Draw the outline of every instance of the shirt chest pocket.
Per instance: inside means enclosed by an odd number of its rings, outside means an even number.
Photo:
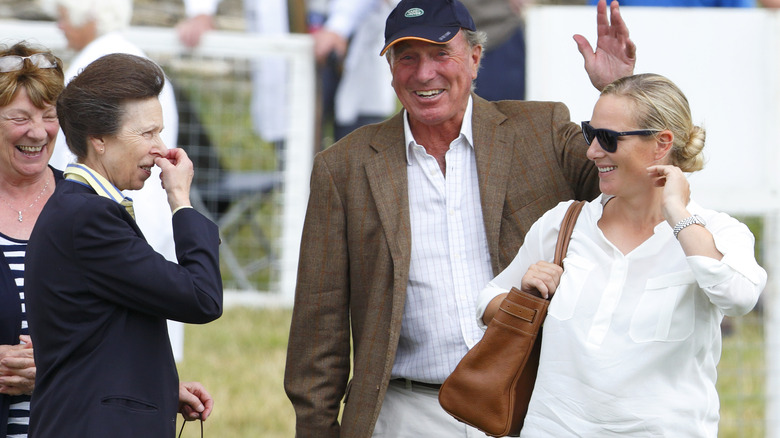
[[[644,290],[638,302],[630,323],[629,335],[634,342],[668,341],[683,341],[693,333],[695,322],[695,292],[698,286],[692,271],[680,271],[648,279]]]
[[[571,319],[579,302],[585,280],[595,265],[592,261],[576,255],[571,255],[564,258],[564,272],[562,276],[558,287],[551,301],[548,311],[548,315],[562,321]]]

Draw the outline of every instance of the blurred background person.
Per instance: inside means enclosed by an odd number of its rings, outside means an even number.
[[[521,14],[523,10],[533,0],[462,0],[471,14],[477,28],[486,33],[487,40],[478,77],[474,82],[476,94],[490,101],[505,100],[525,100],[525,54],[524,25]]]
[[[174,437],[177,411],[189,418],[208,417],[213,401],[200,384],[180,384],[167,331],[166,319],[202,324],[215,320],[222,314],[222,285],[219,267],[219,233],[216,225],[190,206],[193,165],[182,148],[168,149],[160,137],[163,126],[162,110],[158,97],[166,80],[161,69],[149,59],[127,54],[110,54],[96,60],[69,82],[57,101],[57,113],[70,150],[77,156],[77,162],[69,164],[61,181],[40,214],[27,246],[25,278],[30,334],[34,344],[37,379],[31,403],[30,437]],[[150,177],[153,166],[160,166],[173,223],[178,264],[166,260],[147,243],[135,220],[132,202],[121,190],[139,190]]]
[[[125,53],[146,57],[145,53],[122,34],[130,25],[133,12],[133,0],[46,0],[48,9],[54,12],[58,20],[58,26],[67,40],[68,48],[76,52],[65,71],[66,84],[90,63],[102,56],[113,53]],[[168,260],[176,261],[170,210],[167,203],[167,197],[161,185],[159,167],[153,167],[151,176],[142,189],[125,193],[134,201],[138,224],[150,245]],[[164,130],[161,134],[163,141],[170,147],[177,146],[178,124],[178,115],[175,95],[170,81],[167,81],[159,97],[163,111]],[[67,147],[64,134],[60,132],[50,163],[59,170],[75,160],[75,156]],[[178,360],[182,359],[184,329],[181,324],[172,322],[169,325],[172,344]]]
[[[314,39],[315,58],[319,68],[321,84],[322,124],[327,126],[332,120],[333,128],[332,142],[337,141],[360,126],[383,121],[395,112],[398,102],[391,84],[392,77],[385,58],[376,55],[382,50],[384,42],[382,33],[376,30],[383,28],[385,19],[399,0],[320,0],[309,2],[309,30]],[[329,146],[330,142],[325,138],[322,147]],[[323,134],[327,132],[327,128],[322,128]]]
[[[267,142],[274,143],[277,153],[277,161],[279,168],[283,165],[281,153],[283,149],[287,126],[287,99],[286,80],[287,72],[286,59],[279,57],[268,57],[261,60],[252,60],[252,97],[250,105],[253,126],[260,137]],[[243,0],[247,31],[265,36],[282,35],[289,33],[290,29],[287,0]],[[187,18],[176,25],[180,40],[185,46],[193,48],[199,45],[204,34],[215,28],[215,17],[220,0],[183,0]]]
[[[10,47],[0,45],[0,138],[2,142],[0,159],[0,230],[0,358],[0,437],[23,438],[27,436],[29,417],[29,400],[35,384],[35,368],[25,309],[24,261],[28,240],[41,210],[53,192],[57,181],[62,180],[62,173],[48,165],[59,129],[55,106],[57,98],[64,86],[62,62],[46,49],[20,42]]]

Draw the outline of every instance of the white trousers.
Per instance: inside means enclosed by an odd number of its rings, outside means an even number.
[[[418,438],[422,436],[442,438],[482,438],[487,437],[484,433],[457,420],[446,412],[440,405],[438,401],[438,393],[436,389],[417,386],[410,388],[392,381],[387,390],[373,434],[373,438]]]

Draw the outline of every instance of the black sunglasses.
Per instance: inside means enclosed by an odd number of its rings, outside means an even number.
[[[634,135],[647,136],[655,134],[660,131],[654,130],[640,130],[621,132],[605,129],[597,129],[592,127],[588,121],[581,122],[583,136],[589,146],[595,137],[598,141],[600,146],[607,152],[614,153],[617,149],[618,138],[622,136]]]

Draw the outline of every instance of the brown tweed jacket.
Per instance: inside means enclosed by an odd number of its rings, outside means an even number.
[[[402,114],[397,115],[383,123],[360,128],[316,157],[311,179],[311,191],[302,239],[295,301],[287,357],[284,387],[296,411],[296,432],[298,437],[339,437],[362,438],[371,436],[391,374],[399,337],[409,269],[411,241]],[[561,103],[505,101],[489,102],[474,95],[473,135],[482,208],[493,270],[496,275],[514,258],[528,229],[542,214],[562,200],[591,199],[599,193],[596,171],[585,155],[587,146],[577,125],[570,122],[568,109]],[[342,399],[344,404],[341,420],[339,415]]]

